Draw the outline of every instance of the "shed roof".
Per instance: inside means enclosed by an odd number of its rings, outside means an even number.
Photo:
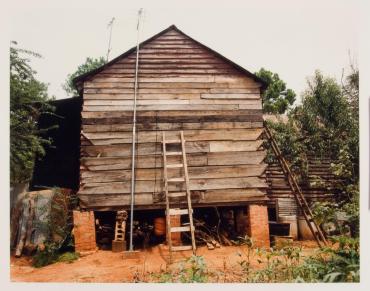
[[[223,60],[228,63],[237,70],[256,81],[262,84],[262,89],[266,89],[268,85],[265,81],[260,78],[246,69],[235,63],[229,59],[217,52],[213,50],[207,46],[192,38],[183,32],[174,25],[172,25],[167,28],[163,30],[155,35],[140,43],[140,47],[150,42],[169,31],[174,30],[185,36],[214,54]],[[136,45],[124,53],[113,59],[102,66],[90,71],[75,78],[73,80],[74,85],[77,87],[83,82],[88,79],[94,76],[106,68],[123,58],[136,51]]]

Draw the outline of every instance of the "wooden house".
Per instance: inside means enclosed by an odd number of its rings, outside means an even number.
[[[186,35],[174,26],[172,26],[144,42],[140,46],[137,113],[137,166],[135,204],[138,208],[161,208],[161,200],[156,198],[163,190],[162,150],[161,145],[162,131],[166,131],[169,139],[183,129],[185,135],[191,188],[194,192],[195,206],[246,203],[266,200],[266,184],[264,173],[266,166],[263,161],[265,157],[261,136],[263,129],[261,90],[264,86],[263,82],[254,75]],[[81,186],[78,193],[82,207],[90,209],[107,209],[127,207],[129,203],[131,163],[132,123],[136,48],[133,48],[104,66],[77,79],[76,83],[83,92],[81,150]]]
[[[168,138],[173,138],[182,129],[185,137],[191,195],[194,208],[208,206],[245,206],[248,211],[250,235],[258,234],[263,240],[268,241],[266,166],[264,160],[266,153],[262,146],[263,123],[261,94],[266,84],[255,75],[187,35],[174,26],[170,27],[140,44],[138,75],[137,116],[137,139],[135,209],[164,209],[163,189],[162,132],[165,131]],[[136,51],[135,47],[99,68],[76,78],[75,83],[82,94],[81,131],[80,186],[78,193],[81,209],[90,211],[128,209],[130,204],[132,130]],[[182,190],[180,186],[175,185],[176,190]],[[178,157],[172,157],[174,163]]]
[[[138,74],[137,125],[134,208],[140,211],[154,210],[164,215],[165,201],[164,197],[162,135],[164,131],[168,139],[176,138],[181,130],[184,134],[192,207],[198,209],[208,207],[234,207],[238,209],[238,220],[244,220],[245,231],[260,245],[269,245],[269,220],[278,221],[280,216],[300,216],[294,196],[280,165],[274,162],[266,164],[266,152],[263,135],[262,94],[266,86],[258,77],[187,35],[174,26],[170,27],[140,44]],[[101,67],[74,79],[81,96],[53,102],[60,118],[45,116],[40,119],[40,125],[45,127],[57,122],[59,129],[47,133],[54,141],[54,148],[48,149],[44,160],[36,162],[31,189],[55,186],[69,188],[77,192],[79,200],[79,211],[74,211],[76,248],[80,251],[94,249],[96,245],[95,230],[95,214],[130,209],[133,109],[136,51],[135,47]],[[330,182],[333,178],[328,157],[310,156],[307,167],[310,182],[319,179],[320,183],[308,183],[300,185],[308,202],[330,198]],[[182,192],[184,185],[171,185],[171,190]],[[179,163],[180,156],[171,156],[170,163]],[[170,175],[177,175],[180,170],[173,169]]]

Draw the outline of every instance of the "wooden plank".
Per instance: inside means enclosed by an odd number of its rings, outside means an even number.
[[[190,180],[190,190],[213,190],[217,189],[254,188],[267,188],[267,185],[264,180],[256,177],[247,177],[245,178],[231,178],[209,179],[194,179]],[[93,183],[85,184],[82,189],[80,189],[79,193],[84,194],[99,194],[130,193],[131,189],[130,183],[124,182],[111,182],[107,183]],[[160,193],[164,191],[164,187],[163,183],[159,183],[156,181],[136,181],[136,191],[139,193]],[[185,183],[172,183],[168,185],[168,191],[186,191]]]
[[[228,83],[201,83],[183,82],[181,83],[178,82],[174,83],[140,83],[141,87],[137,90],[139,94],[148,93],[152,94],[157,93],[181,93],[185,94],[192,93],[239,93],[258,94],[260,93],[258,88],[250,88],[246,86],[239,86],[242,88],[230,88]],[[112,82],[106,82],[104,78],[103,80],[99,81],[97,80],[93,82],[85,82],[84,86],[85,90],[88,89],[119,89],[123,90],[119,93],[128,93],[132,94],[134,91],[134,83],[122,83],[118,81]],[[88,97],[90,94],[86,93],[88,95],[83,97]],[[114,79],[119,79],[117,78],[111,78]]]
[[[93,146],[85,146],[83,150],[88,156],[113,157],[125,157],[131,155],[131,144],[124,144],[120,145],[115,145]],[[161,153],[161,143],[142,143],[137,145],[137,155],[151,155]],[[187,142],[187,152],[191,153],[198,152],[209,152],[209,142],[199,141],[201,142]]]
[[[186,59],[156,58],[148,58],[144,55],[145,56],[139,56],[139,59],[140,65],[145,64],[177,64],[206,64],[219,65],[224,63],[221,60],[214,58],[208,56],[200,59]],[[125,65],[130,64],[135,64],[136,62],[136,58],[126,58],[124,59],[119,61],[115,64]]]
[[[244,152],[196,153],[187,154],[188,165],[192,167],[200,166],[213,165],[258,165],[262,162],[266,155],[266,151],[259,151],[255,152]],[[119,170],[131,169],[131,157],[85,157],[81,159],[81,166],[92,171]],[[156,156],[137,156],[137,168],[144,168],[142,169],[162,167],[162,158],[161,154]],[[178,157],[168,157],[170,163],[180,163],[182,160]]]
[[[221,94],[231,94],[244,93],[248,93],[248,94],[252,93],[260,95],[260,89],[258,88],[232,88],[226,87],[228,88],[210,88],[210,93]],[[209,97],[210,99],[212,98],[210,97]]]
[[[190,231],[190,226],[183,226],[179,227],[171,227],[171,232],[186,232]]]
[[[200,197],[202,197],[200,203],[218,203],[223,202],[242,201],[246,201],[251,198],[260,199],[266,196],[266,192],[262,189],[230,189],[226,190],[211,190],[205,191],[203,195]]]
[[[216,203],[224,203],[237,202],[241,203],[251,201],[260,201],[265,199],[267,193],[262,189],[224,189],[220,190],[216,190],[202,191],[201,200],[192,202],[194,208],[203,204],[218,205],[221,205]],[[129,207],[130,201],[130,194],[77,194],[82,203],[90,207],[108,207],[106,208],[118,206]],[[153,208],[157,208],[164,209],[164,203],[160,204],[154,204],[153,199],[153,195],[148,193],[135,193],[135,204],[138,208],[139,211],[144,206],[150,206]]]
[[[126,206],[130,205],[131,198],[129,194],[118,194],[120,195],[114,194],[109,194],[105,193],[101,195],[97,194],[98,195],[87,195],[79,193],[78,196],[82,204],[87,207],[116,206],[114,205]],[[153,195],[150,193],[135,193],[135,206],[150,205],[154,203],[153,199]]]
[[[200,69],[192,68],[168,68],[170,69],[165,68],[161,68],[152,68],[151,69],[147,68],[148,69],[139,68],[139,75],[144,77],[147,75],[155,75],[159,76],[164,74],[193,75],[205,75],[212,74],[217,75],[232,74],[234,71],[231,69],[224,69],[220,68],[216,69],[210,68],[212,69],[208,69],[198,68]],[[119,69],[114,68],[104,69],[103,73],[108,74],[120,74],[135,75],[135,68]]]
[[[246,106],[249,108],[243,108],[246,109],[262,109],[262,103],[260,99],[252,99],[248,100],[242,99],[233,99],[220,99],[212,100],[214,99],[202,100],[196,100],[174,99],[157,99],[137,100],[137,105],[174,105],[193,104],[198,105],[196,104],[205,105],[210,104],[221,105],[226,104],[241,105],[241,104]],[[133,106],[133,100],[112,100],[106,99],[102,100],[98,100],[84,100],[84,105],[93,106]]]
[[[157,99],[159,97],[149,98],[152,94],[153,96],[164,95],[168,95],[168,98],[162,96],[162,99],[173,99],[182,94],[192,94],[196,95],[200,98],[207,99],[261,99],[259,92],[253,93],[251,92],[255,91],[252,87],[251,89],[247,88],[243,89],[225,88],[223,89],[224,93],[210,93],[212,88],[192,88],[189,86],[191,88],[147,88],[139,89],[138,92],[139,99]],[[84,89],[84,99],[88,99],[92,97],[91,95],[96,94],[103,96],[106,94],[120,94],[122,97],[122,99],[133,99],[134,90],[123,85],[119,86],[105,87],[95,86],[93,87],[89,87]],[[110,98],[113,99],[118,99],[116,98]],[[242,93],[238,93],[241,91]],[[189,95],[190,97],[193,95]]]
[[[118,170],[131,169],[131,157],[113,157],[103,158],[105,157],[95,158],[91,157],[91,158],[86,157],[81,159],[81,165],[92,171],[109,170]],[[162,167],[163,163],[162,159],[162,155],[158,154],[157,156],[138,156],[137,159],[136,167],[145,169],[149,168],[153,168]],[[207,165],[207,155],[204,153],[195,153],[191,154],[188,154],[188,164],[192,166],[203,166]],[[167,157],[170,164],[171,163],[180,163],[181,161],[180,157],[172,156],[174,157]],[[223,163],[221,159],[219,163]]]
[[[142,45],[142,49],[196,49],[200,48],[199,45],[198,45],[194,43],[180,44],[176,43],[168,44],[149,42],[151,43],[148,43],[143,46]]]
[[[244,110],[242,109],[237,111],[232,110],[204,111],[192,111],[193,115],[189,115],[187,111],[168,111],[151,111],[152,116],[148,115],[146,111],[139,111],[137,115],[137,123],[167,123],[171,122],[176,123],[190,123],[217,122],[262,122],[263,120],[262,115],[254,113],[250,110]],[[113,124],[132,123],[132,112],[126,111],[127,112],[104,111],[99,112],[82,112],[82,124]],[[173,115],[173,112],[178,114]]]
[[[238,110],[240,106],[236,105],[191,105],[187,104],[181,105],[173,105],[171,104],[165,105],[138,105],[136,110],[139,111],[182,111],[193,110],[200,111],[211,110],[209,111],[216,110]],[[132,111],[132,106],[87,106],[83,105],[83,110],[87,112],[112,111]]]
[[[263,174],[267,164],[261,164],[259,165],[243,165],[221,166],[188,167],[189,177],[190,179],[201,178],[228,178],[260,176]],[[131,180],[131,170],[105,170],[103,171],[81,171],[81,179],[82,183],[92,183]],[[145,169],[137,168],[135,180],[159,181],[163,181],[163,171],[161,167],[156,168],[158,169]],[[181,176],[183,169],[172,169],[167,171],[167,174],[169,179]]]
[[[242,164],[251,165],[257,165],[261,163],[266,156],[266,151],[259,151],[255,152],[252,151],[248,152],[212,152],[207,154],[207,160],[208,165],[244,165]]]
[[[176,49],[149,49],[144,47],[140,49],[140,54],[198,54],[200,53],[207,54],[207,50],[203,48],[199,47],[200,48],[194,48],[188,49],[184,48]]]
[[[232,68],[228,65],[220,63],[219,64],[211,63],[202,63],[200,64],[195,62],[191,63],[170,63],[166,62],[148,63],[143,62],[139,64],[139,73],[144,73],[148,70],[158,69],[159,70],[168,70],[173,69],[176,71],[185,72],[188,70],[194,70],[192,69],[199,70],[206,69],[219,70],[217,69],[224,70],[231,70]],[[126,63],[124,64],[120,63],[112,64],[109,69],[122,69],[127,70],[125,69],[135,70],[136,67],[134,62],[130,63]]]
[[[195,88],[204,89],[229,89],[230,84],[225,82],[226,83],[206,82],[186,82],[187,80],[181,82],[140,82],[140,86],[139,90],[144,89],[197,89]],[[133,78],[131,82],[122,82],[122,78],[126,81],[126,78],[119,77],[115,78],[111,77],[99,77],[90,82],[89,80],[84,83],[84,88],[116,88],[129,89],[133,90],[134,86]],[[234,89],[249,91],[247,93],[259,93],[259,89],[245,84],[241,84],[239,88]],[[225,93],[223,92],[212,92],[215,93]]]
[[[260,122],[204,122],[202,123],[137,123],[137,131],[146,130],[154,130],[158,131],[165,130],[170,130],[203,129],[237,129],[262,128],[264,123]],[[114,132],[127,131],[132,132],[132,124],[97,124],[91,125],[87,124],[83,124],[82,127],[84,133],[103,132],[116,131]]]
[[[251,79],[241,75],[240,76],[226,75],[208,75],[206,76],[191,76],[161,77],[140,77],[139,83],[172,83],[170,82],[179,83],[188,83],[192,82],[197,83],[221,83],[244,85],[250,88],[257,88],[262,85],[257,83]],[[102,75],[97,75],[91,80],[93,81],[104,78],[107,82],[112,81],[112,78],[115,78],[118,82],[134,83],[134,77],[126,77],[116,73],[117,77],[110,77]],[[108,75],[114,75],[113,73]]]
[[[214,93],[210,94],[206,93],[201,93],[200,96],[201,98],[206,99],[259,99],[261,95],[257,94],[238,93],[234,93],[230,92],[231,93]],[[230,91],[232,90],[231,88]]]
[[[156,94],[152,93],[154,94],[138,94],[137,96],[137,100],[143,100],[147,99],[151,100],[170,99],[183,99],[185,100],[200,99],[200,93],[172,93],[160,94]],[[100,100],[104,99],[111,100],[132,100],[133,96],[133,94],[125,93],[99,93],[85,94],[84,92],[84,100]],[[96,90],[98,89],[93,89]]]
[[[263,141],[264,140],[259,140],[257,141],[210,141],[209,144],[209,151],[212,152],[221,152],[240,151],[255,151],[262,145]]]
[[[189,213],[188,209],[169,209],[169,215],[185,215],[189,214]]]
[[[201,130],[184,130],[184,133],[186,141],[220,141],[224,140],[231,141],[254,140],[258,139],[263,132],[263,128],[254,128],[252,129],[233,129]],[[96,140],[103,139],[121,139],[121,143],[132,143],[132,133],[128,132],[98,132],[96,133],[85,133],[83,134],[95,144]],[[158,142],[162,132],[152,131],[138,131],[137,136],[137,143],[143,143]],[[178,131],[166,131],[166,135],[168,140],[174,140],[178,139]]]
[[[168,197],[172,198],[183,197],[187,195],[185,191],[181,192],[171,192],[167,194],[168,196]]]
[[[227,141],[200,141],[188,142],[186,149],[188,153],[211,152],[229,152],[252,151],[257,151],[263,143],[262,139],[257,141],[235,141],[231,142]],[[96,157],[122,157],[129,156],[131,152],[131,144],[122,144],[118,145],[88,145],[84,146],[83,151],[83,156]],[[142,143],[137,145],[137,155],[148,155],[159,154],[160,143]]]
[[[200,59],[209,58],[210,56],[211,55],[202,52],[192,53],[176,53],[173,52],[169,53],[162,54],[156,53],[149,53],[141,54],[140,56],[140,60],[145,59],[175,59],[173,60],[180,59]],[[128,56],[128,58],[135,58],[132,56]]]

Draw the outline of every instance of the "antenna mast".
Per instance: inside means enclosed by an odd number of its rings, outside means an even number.
[[[131,193],[130,226],[130,234],[129,251],[133,251],[133,219],[134,205],[135,183],[135,164],[136,130],[136,105],[138,85],[138,77],[139,55],[139,46],[140,26],[140,22],[143,10],[141,7],[138,12],[137,33],[137,39],[136,58],[135,75],[134,92],[133,113],[133,117],[132,140],[132,160],[131,183]]]
[[[111,42],[112,32],[113,24],[115,20],[114,16],[108,24],[107,27],[110,28],[109,40],[108,45],[107,54],[106,61],[107,63],[109,59],[109,55],[111,50]]]

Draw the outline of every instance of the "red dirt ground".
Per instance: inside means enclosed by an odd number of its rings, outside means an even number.
[[[167,264],[168,256],[168,251],[165,246],[161,245],[147,250],[138,252],[136,256],[128,258],[124,258],[123,253],[116,253],[100,250],[94,253],[82,257],[72,263],[66,263],[60,262],[40,268],[34,268],[31,264],[31,258],[27,257],[17,258],[11,256],[11,281],[16,282],[134,282],[135,280],[146,281],[151,281],[151,274],[160,272],[177,266],[182,261],[191,256],[191,251],[181,252],[176,252],[173,261],[173,265]],[[204,257],[208,269],[214,271],[220,271],[224,273],[237,271],[238,263],[241,259],[237,252],[245,252],[247,247],[241,246],[223,246],[210,251],[205,247],[201,247],[197,249],[197,255]],[[295,243],[303,246],[303,255],[312,254],[317,248],[315,242],[309,241]],[[257,258],[252,257],[252,267],[258,267]]]

